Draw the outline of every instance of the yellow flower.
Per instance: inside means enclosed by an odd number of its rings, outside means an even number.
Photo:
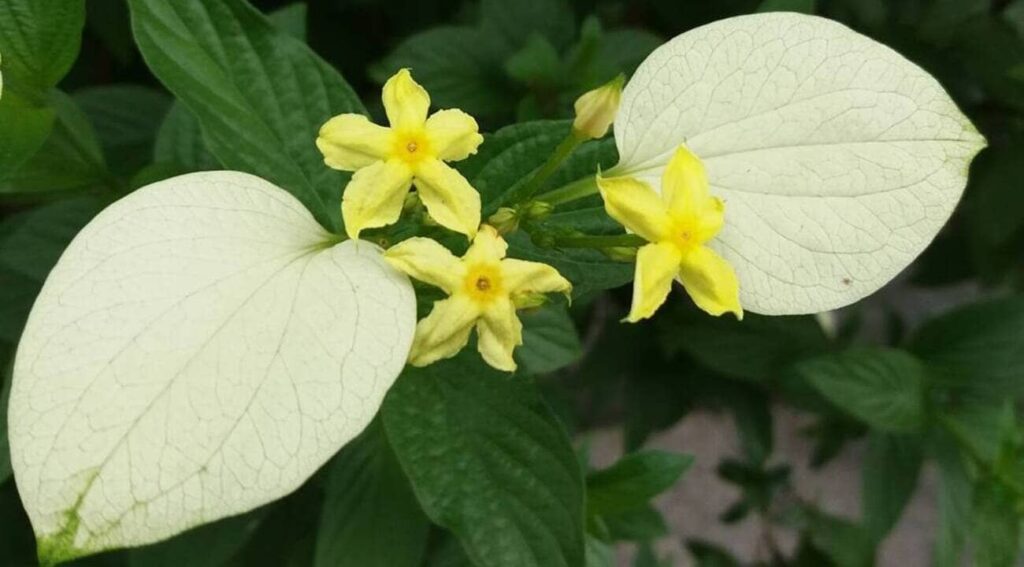
[[[507,244],[492,226],[483,225],[465,255],[460,259],[434,240],[418,237],[408,239],[387,250],[384,258],[396,268],[412,277],[442,289],[451,297],[435,302],[430,314],[418,323],[409,361],[413,366],[424,366],[441,359],[452,357],[466,345],[474,325],[478,334],[478,349],[486,362],[497,369],[511,372],[517,368],[512,355],[515,347],[522,344],[522,325],[516,313],[517,304],[536,304],[537,294],[557,292],[568,294],[572,285],[553,268],[545,264],[505,258]]]
[[[396,222],[400,216],[405,198],[413,182],[430,215],[442,226],[473,237],[480,222],[481,197],[464,177],[444,162],[462,160],[476,152],[483,139],[473,118],[459,109],[441,110],[427,117],[431,99],[425,89],[414,81],[408,69],[402,69],[387,81],[383,89],[383,103],[391,128],[373,124],[362,114],[343,114],[330,119],[321,129],[316,142],[328,166],[336,169],[355,172],[344,193],[342,211],[348,235],[355,240],[364,229],[384,226]]]
[[[607,133],[615,118],[620,104],[625,77],[621,74],[605,85],[582,94],[574,103],[575,117],[573,124],[573,129],[585,138],[598,139],[602,137]]]
[[[641,247],[638,251],[631,311],[627,319],[631,323],[650,317],[664,303],[674,278],[680,282],[700,309],[717,316],[730,311],[742,320],[743,312],[739,302],[739,287],[737,278],[730,264],[704,244],[719,232],[724,223],[724,205],[721,200],[710,195],[707,177],[702,162],[684,146],[680,146],[668,164],[663,175],[661,196],[646,183],[628,177],[598,178],[598,185],[608,213],[621,224],[650,243]]]

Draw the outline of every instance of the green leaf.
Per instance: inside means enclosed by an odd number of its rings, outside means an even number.
[[[923,403],[925,371],[923,365],[913,355],[894,349],[874,348],[850,349],[838,354],[824,356],[800,363],[796,368],[817,390],[834,404],[851,415],[862,420],[872,427],[885,431],[902,432],[917,430],[924,422],[924,408]]]
[[[523,345],[515,351],[516,361],[521,365],[522,371],[529,375],[535,375],[549,373],[564,367],[578,360],[582,354],[582,348],[577,330],[565,307],[557,304],[551,304],[539,309],[525,310],[519,313],[523,326]]]
[[[605,83],[620,73],[631,75],[647,56],[663,43],[662,38],[648,31],[635,29],[623,29],[603,33],[599,40],[589,77],[590,83],[594,86]]]
[[[696,567],[740,567],[740,563],[725,549],[712,543],[696,539],[691,539],[686,542],[686,547],[695,560]]]
[[[513,78],[527,85],[536,84],[554,84],[561,78],[562,62],[557,51],[546,38],[541,35],[534,33],[523,47],[509,58],[505,63],[506,72]]]
[[[809,14],[814,14],[816,10],[816,0],[763,0],[757,9],[757,12],[797,12]]]
[[[612,547],[599,539],[588,534],[586,537],[585,550],[585,567],[614,567],[615,563],[615,555]]]
[[[837,567],[868,567],[874,564],[876,546],[868,533],[860,526],[842,518],[805,506],[802,512],[802,528],[808,536],[811,543],[832,560]]]
[[[659,338],[663,346],[669,353],[686,352],[710,369],[732,377],[754,380],[772,379],[786,366],[797,360],[825,352],[830,344],[817,320],[812,316],[763,316],[751,313],[746,313],[743,322],[731,317],[712,317],[686,304],[676,302],[671,305],[671,310],[656,321],[661,331]]]
[[[1024,192],[1019,190],[1018,181],[1024,178],[1024,160],[1019,159],[1024,150],[1024,139],[1006,147],[994,147],[983,153],[972,167],[971,178],[971,194],[970,207],[966,210],[973,230],[986,246],[996,246],[1004,244],[1024,228]]]
[[[56,121],[41,149],[18,169],[0,181],[0,193],[36,194],[83,189],[109,183],[109,177],[99,140],[88,119],[72,98],[57,90],[51,90],[49,96],[50,106],[56,110]]]
[[[970,70],[972,75],[977,77],[991,96],[1019,110],[1024,109],[1024,81],[1014,75],[1014,70],[1024,59],[1024,37],[1020,36],[1011,26],[995,18],[984,15],[957,26],[953,52]]]
[[[325,567],[414,567],[420,565],[425,551],[430,524],[420,507],[378,421],[374,421],[361,436],[344,448],[334,459],[330,467],[326,484],[326,495],[318,533],[314,565]]]
[[[409,368],[390,391],[383,406],[383,419],[389,440],[427,515],[436,523],[456,533],[469,557],[479,566],[541,567],[582,565],[584,558],[583,525],[583,487],[579,466],[566,433],[530,382],[489,369],[473,351],[422,369]]]
[[[5,344],[0,344],[0,487],[12,476],[9,443],[7,433],[7,408],[10,395],[12,370],[13,348]]]
[[[229,518],[195,528],[163,542],[131,550],[128,554],[128,567],[173,567],[183,565],[191,567],[219,567],[228,563],[250,540],[265,516],[264,510]]]
[[[965,540],[970,528],[969,521],[972,516],[972,486],[959,449],[951,439],[942,438],[942,442],[938,444],[934,453],[939,472],[938,492],[939,526],[935,544],[934,558],[937,567],[958,567],[962,565],[961,558]]]
[[[7,217],[0,226],[0,282],[4,291],[4,301],[0,306],[0,339],[12,342],[17,341],[29,311],[46,277],[72,239],[103,207],[103,202],[90,196],[76,199],[61,201]]]
[[[923,460],[922,446],[917,438],[883,433],[874,433],[869,437],[867,450],[862,469],[862,497],[863,521],[865,528],[875,541],[881,541],[898,521],[914,492]]]
[[[268,17],[273,24],[279,29],[304,42],[307,40],[307,5],[302,2],[296,2],[285,6],[270,13]]]
[[[111,160],[111,166],[117,173],[128,174],[148,164],[152,158],[154,138],[171,105],[172,99],[162,91],[138,85],[121,84],[92,87],[76,92],[73,97],[92,124],[105,153]]]
[[[506,127],[487,137],[478,154],[458,164],[460,170],[481,194],[485,218],[496,210],[508,194],[528,177],[528,173],[540,167],[569,132],[572,125],[567,121],[537,121]],[[523,229],[508,236],[510,256],[551,264],[574,284],[574,297],[622,285],[632,278],[633,264],[613,261],[597,250],[569,249],[558,250],[537,246]],[[601,197],[594,196],[555,211],[538,230],[577,230],[594,234],[622,231],[604,212]],[[613,140],[607,139],[600,142],[588,143],[579,148],[541,188],[540,193],[595,174],[599,168],[610,168],[617,160]]]
[[[986,478],[975,486],[971,525],[975,551],[974,556],[975,564],[979,567],[1012,567],[1016,565],[1021,547],[1021,520],[1017,513],[1015,495],[993,479]]]
[[[174,102],[158,130],[154,144],[154,162],[176,164],[190,171],[214,170],[219,166],[217,159],[211,154],[204,140],[199,123],[192,113],[181,102]]]
[[[648,503],[641,507],[601,517],[607,529],[609,539],[613,541],[634,541],[638,542],[649,541],[668,535],[669,529],[662,514],[653,506]]]
[[[586,480],[588,513],[595,515],[611,515],[643,507],[653,498],[670,488],[692,464],[694,460],[692,456],[651,450],[633,453],[624,457],[608,468],[589,474]]]
[[[484,32],[502,39],[509,48],[513,50],[523,45],[532,34],[536,33],[542,36],[559,50],[568,46],[575,34],[575,22],[571,7],[566,0],[520,0],[513,2],[502,0],[483,0],[481,4],[481,25]]]
[[[227,168],[256,174],[286,189],[302,201],[325,227],[336,229],[339,225],[340,195],[348,175],[327,168],[314,143],[319,129],[333,114],[365,112],[358,98],[341,76],[299,40],[278,29],[244,0],[199,0],[192,2],[165,2],[161,0],[130,0],[135,37],[147,63],[157,77],[188,107],[201,124],[204,137],[214,155]]]
[[[66,74],[78,55],[85,18],[85,0],[5,0],[0,6],[0,51],[3,55],[4,88],[17,90],[27,95],[40,94],[57,84]]]
[[[1018,395],[1024,391],[1024,332],[1024,295],[1007,298],[983,301],[960,308],[927,322],[911,340],[911,350],[924,359],[937,378],[945,383],[996,398],[1008,395]]]
[[[0,175],[0,181],[8,177],[41,148],[50,133],[55,117],[47,99],[48,91],[65,75],[78,55],[85,18],[84,0],[6,0],[0,4],[0,52],[2,56],[3,90],[0,100]],[[0,193],[7,192],[0,186]]]
[[[480,120],[494,120],[511,115],[509,111],[518,99],[520,89],[514,87],[502,71],[506,54],[496,38],[475,27],[438,27],[410,36],[385,58],[371,69],[371,77],[381,84],[401,68],[412,68],[416,79],[429,91],[433,105],[442,108],[460,108]]]

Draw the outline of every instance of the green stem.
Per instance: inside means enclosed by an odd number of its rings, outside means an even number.
[[[554,152],[549,158],[525,183],[521,185],[504,199],[503,204],[508,205],[517,205],[528,201],[541,187],[578,146],[585,140],[572,131],[557,147]]]
[[[639,247],[648,243],[639,236],[628,234],[621,235],[593,235],[571,236],[555,236],[552,240],[554,247],[575,248],[593,248],[598,249],[618,247]]]
[[[589,175],[589,176],[579,179],[549,192],[540,195],[537,200],[556,206],[576,200],[598,193],[598,187],[596,183],[596,175]]]

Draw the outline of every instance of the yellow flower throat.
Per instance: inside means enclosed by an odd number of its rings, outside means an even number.
[[[478,264],[470,268],[467,272],[463,282],[463,286],[467,294],[477,303],[481,305],[486,305],[502,294],[503,285],[499,265]]]

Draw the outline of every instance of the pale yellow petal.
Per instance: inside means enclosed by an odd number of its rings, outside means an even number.
[[[386,261],[400,271],[411,277],[442,289],[452,295],[461,285],[465,270],[461,261],[446,248],[432,238],[412,237],[390,248],[383,254]]]
[[[483,141],[483,136],[478,133],[478,125],[473,117],[460,110],[454,109],[437,111],[427,119],[426,130],[431,146],[436,153],[438,158],[445,161],[458,161],[476,153],[477,149]]]
[[[698,241],[704,242],[713,237],[721,228],[724,222],[724,205],[721,199],[711,196],[706,171],[702,162],[684,146],[680,145],[666,167],[662,180],[663,197],[672,216],[678,219],[683,219],[682,224],[692,228]]]
[[[435,302],[432,312],[417,324],[416,332],[408,361],[414,366],[425,366],[442,359],[452,357],[465,347],[474,324],[480,316],[479,308],[468,297],[456,295],[447,299]]]
[[[632,305],[627,321],[634,322],[651,317],[664,302],[671,288],[673,280],[679,272],[682,254],[676,246],[668,243],[647,244],[638,250],[633,291]]]
[[[667,237],[670,231],[670,219],[666,206],[652,187],[636,179],[627,177],[602,178],[598,176],[597,183],[609,215],[625,227],[648,241],[660,241]]]
[[[740,320],[744,316],[739,300],[739,284],[734,270],[728,262],[708,247],[698,247],[686,253],[682,260],[678,276],[680,281],[697,306],[708,313],[717,316],[727,312],[733,312]]]
[[[553,267],[546,264],[515,259],[506,259],[501,261],[501,270],[504,285],[510,294],[533,293],[562,293],[568,295],[572,289],[571,283],[566,279]]]
[[[459,172],[439,160],[427,159],[417,164],[415,174],[415,183],[422,201],[431,217],[440,225],[473,238],[476,234],[480,223],[481,207],[480,195]]]
[[[350,238],[357,239],[361,231],[368,228],[380,227],[396,222],[400,216],[405,197],[410,188],[412,177],[412,170],[403,162],[395,160],[377,162],[356,172],[345,189],[342,202],[342,212],[346,230]]]
[[[401,69],[384,84],[382,96],[383,103],[390,125],[397,130],[406,130],[422,128],[426,122],[430,101],[427,91],[412,78],[409,69]]]
[[[325,163],[332,168],[347,171],[354,171],[372,164],[382,159],[389,151],[393,143],[391,130],[372,123],[365,116],[358,114],[343,114],[331,118],[320,130],[316,145],[323,155]]]
[[[508,247],[507,243],[500,235],[495,228],[489,225],[482,225],[469,248],[463,258],[464,261],[469,264],[484,263],[495,263],[501,260],[505,257]]]
[[[477,325],[478,339],[478,350],[486,362],[494,368],[509,372],[515,371],[517,366],[513,358],[514,349],[523,343],[521,322],[517,316],[514,304],[510,299],[504,298],[491,302],[483,312],[482,316]]]

